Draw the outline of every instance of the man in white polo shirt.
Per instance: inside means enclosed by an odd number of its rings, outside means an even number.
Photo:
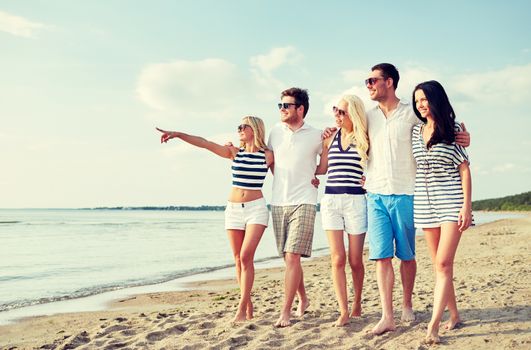
[[[311,183],[316,170],[317,158],[322,152],[321,131],[308,125],[304,120],[309,107],[309,100],[307,91],[299,88],[291,88],[281,92],[281,101],[278,105],[280,110],[281,122],[273,127],[270,133],[268,144],[269,149],[273,151],[275,156],[273,188],[271,207],[274,231],[279,255],[284,257],[286,268],[285,274],[284,299],[280,317],[274,325],[278,327],[285,327],[290,325],[291,309],[296,293],[299,299],[296,316],[301,317],[309,305],[309,301],[305,291],[301,258],[311,256],[317,198],[317,190]]]
[[[421,121],[416,117],[410,104],[399,99],[395,92],[399,79],[399,73],[393,65],[388,63],[382,63],[374,66],[368,78],[365,82],[372,100],[377,101],[378,105],[367,111],[368,129],[370,143],[369,160],[367,165],[365,187],[367,193],[369,260],[376,260],[376,273],[382,308],[382,316],[371,332],[378,335],[395,329],[392,299],[394,280],[392,261],[394,255],[401,260],[400,271],[403,289],[402,314],[402,321],[411,321],[415,319],[412,303],[412,295],[416,272],[415,247],[415,231],[413,217],[413,196],[415,183],[416,165],[412,153],[412,128]],[[470,144],[469,133],[456,133],[456,142],[465,147]]]

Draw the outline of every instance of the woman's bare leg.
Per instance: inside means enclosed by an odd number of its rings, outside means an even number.
[[[440,322],[445,309],[450,299],[456,293],[452,293],[453,289],[453,266],[455,255],[461,235],[459,231],[456,223],[443,223],[441,226],[436,254],[434,262],[436,274],[436,282],[434,292],[434,298],[432,318],[429,323],[426,337],[426,341],[430,343],[439,343],[439,334]]]
[[[332,277],[336,296],[340,310],[340,316],[336,322],[336,326],[343,326],[347,323],[349,318],[348,309],[346,278],[345,271],[346,257],[344,244],[343,231],[339,230],[326,230],[329,243],[331,256],[331,263]]]
[[[354,299],[351,312],[350,317],[360,317],[362,312],[361,307],[361,300],[365,271],[363,261],[363,252],[365,236],[365,233],[357,235],[348,235],[349,245],[349,263],[351,268],[354,290]]]
[[[261,225],[251,224],[252,225],[247,225],[240,251],[240,262],[241,266],[240,279],[240,286],[241,296],[240,301],[236,315],[233,321],[236,322],[241,322],[253,317],[253,312],[251,298],[251,293],[254,280],[254,256],[258,245],[265,229],[265,226]]]

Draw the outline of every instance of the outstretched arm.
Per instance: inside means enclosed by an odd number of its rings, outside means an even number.
[[[232,159],[238,150],[236,147],[225,145],[227,146],[221,145],[205,139],[199,136],[191,135],[182,132],[172,131],[163,130],[159,128],[155,128],[162,133],[161,138],[161,143],[165,143],[170,140],[174,138],[179,138],[188,143],[197,147],[206,149],[224,158]]]

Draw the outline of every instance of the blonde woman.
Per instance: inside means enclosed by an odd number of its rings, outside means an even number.
[[[268,150],[264,140],[265,130],[263,121],[259,118],[251,116],[242,118],[242,123],[238,127],[240,143],[240,148],[229,145],[221,145],[207,140],[201,137],[174,131],[168,131],[157,128],[162,134],[160,141],[164,143],[173,138],[179,138],[192,145],[209,150],[221,157],[232,160],[232,186],[225,212],[225,225],[235,261],[238,282],[240,287],[241,297],[233,322],[241,322],[253,318],[253,305],[251,299],[251,292],[254,280],[254,254],[265,229],[268,225],[269,213],[261,190],[268,170],[273,166],[274,160],[273,153]]]
[[[369,144],[367,130],[367,121],[363,103],[360,98],[354,95],[344,95],[333,109],[335,121],[339,130],[323,141],[323,151],[325,155],[317,168],[316,174],[327,174],[327,181],[324,195],[321,201],[321,214],[323,228],[326,232],[330,247],[333,283],[340,310],[340,316],[336,322],[336,326],[344,326],[348,321],[350,317],[359,317],[361,313],[361,298],[364,276],[364,266],[362,258],[365,235],[367,228],[367,217],[365,192],[362,186],[363,167],[367,163]],[[346,258],[343,233],[347,233],[348,241],[348,260],[351,268],[354,288],[354,300],[350,314],[348,308],[347,286],[345,270]]]

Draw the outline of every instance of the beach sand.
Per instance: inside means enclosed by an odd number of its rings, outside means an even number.
[[[423,344],[427,323],[430,319],[434,281],[431,263],[423,237],[417,237],[417,253],[418,271],[413,300],[417,319],[409,324],[400,322],[401,291],[396,260],[395,267],[396,278],[394,300],[397,329],[380,336],[370,336],[366,334],[380,318],[380,305],[375,275],[375,264],[366,260],[366,273],[361,318],[352,319],[346,327],[332,327],[338,316],[336,298],[332,287],[328,257],[307,260],[303,262],[307,291],[312,304],[302,318],[294,318],[292,327],[280,329],[272,327],[278,317],[283,295],[283,268],[257,270],[253,296],[255,308],[255,319],[235,326],[231,324],[240,294],[235,279],[194,283],[192,291],[155,293],[140,295],[117,301],[107,311],[55,315],[27,319],[17,323],[0,327],[0,348],[7,349],[258,349],[423,349],[438,347],[452,349],[531,349],[531,263],[530,246],[531,214],[523,218],[503,220],[472,228],[463,235],[455,261],[455,285],[459,308],[464,324],[460,328],[442,333],[442,344],[429,346]]]

